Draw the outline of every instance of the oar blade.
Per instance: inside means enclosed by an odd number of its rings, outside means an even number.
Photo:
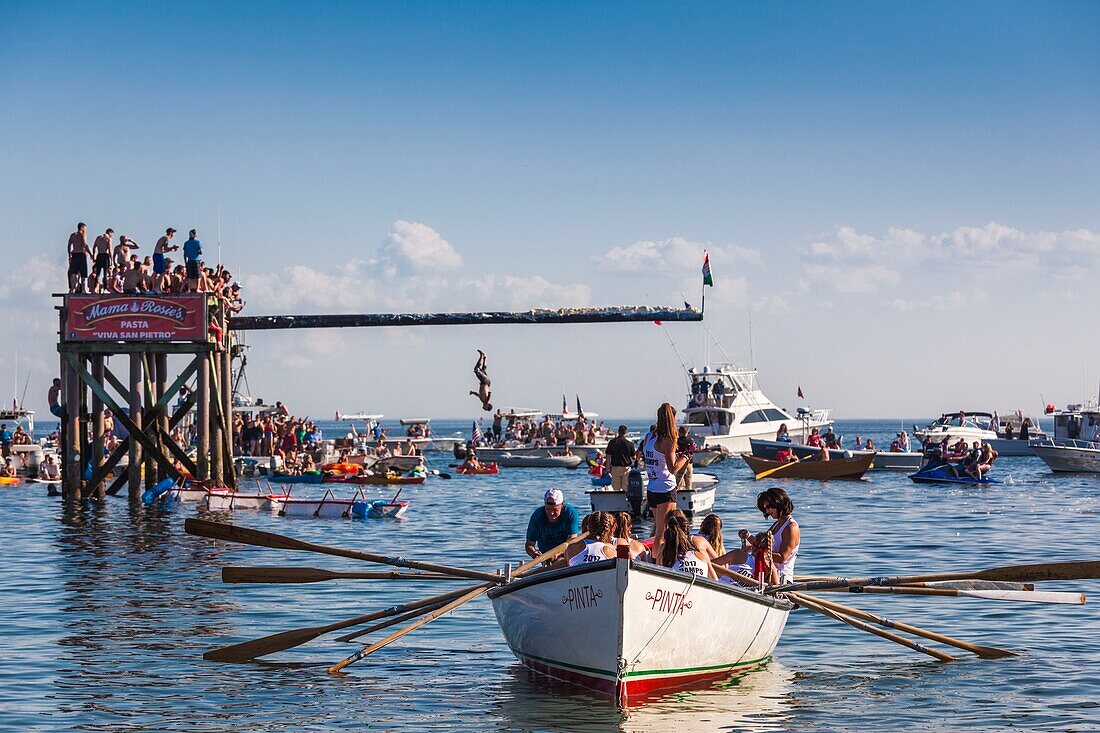
[[[1029,582],[1100,579],[1100,561],[1072,561],[1070,562],[1046,563],[992,568],[973,575],[976,579],[998,581]]]
[[[315,568],[290,566],[284,567],[257,567],[225,566],[222,570],[222,583],[310,583],[327,581],[341,577],[338,573],[322,569]]]
[[[211,650],[204,653],[202,658],[208,661],[235,663],[244,663],[271,654],[305,644],[321,635],[327,627],[312,627],[282,632],[272,635]]]
[[[1087,602],[1085,594],[1076,592],[1013,591],[981,590],[957,590],[957,596],[990,600],[1015,601],[1048,604],[1083,605]]]

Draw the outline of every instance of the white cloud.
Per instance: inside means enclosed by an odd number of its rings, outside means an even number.
[[[404,273],[417,273],[427,271],[452,271],[461,267],[462,259],[453,246],[431,227],[424,224],[398,220],[393,223],[391,232],[387,236],[380,253],[383,262]]]
[[[967,305],[968,300],[959,290],[945,296],[938,295],[919,301],[900,299],[895,299],[886,303],[887,307],[904,312],[926,310],[941,312],[959,309]]]
[[[618,272],[636,273],[663,270],[671,273],[684,270],[701,270],[705,250],[710,253],[712,268],[717,272],[730,271],[737,262],[758,266],[761,262],[760,253],[756,250],[735,245],[715,246],[708,243],[694,242],[680,236],[658,241],[639,241],[629,245],[614,247],[595,258],[600,268]]]
[[[861,266],[812,265],[805,267],[805,274],[812,280],[825,285],[839,292],[852,294],[877,292],[881,287],[893,287],[900,283],[900,275],[893,269],[880,265]]]

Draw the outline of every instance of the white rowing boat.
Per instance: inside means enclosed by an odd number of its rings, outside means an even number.
[[[281,499],[273,497],[271,501],[271,507],[279,516],[290,517],[325,518],[400,518],[407,512],[410,502],[406,501],[390,500],[369,500],[360,489],[352,498],[337,498],[328,490],[322,498],[291,498]]]
[[[778,642],[793,604],[788,601],[707,579],[625,559],[615,559],[539,573],[489,591],[498,623],[512,652],[524,666],[548,676],[612,696],[622,705],[650,696],[704,684],[766,663]]]
[[[516,468],[529,467],[576,468],[583,462],[581,456],[577,455],[515,455],[505,452],[493,461],[504,467],[512,467]],[[484,460],[481,456],[481,451],[478,451],[479,459]]]
[[[207,508],[212,511],[231,511],[237,509],[270,510],[274,500],[283,500],[291,498],[289,493],[274,494],[260,493],[248,493],[225,491],[210,491],[207,498]]]

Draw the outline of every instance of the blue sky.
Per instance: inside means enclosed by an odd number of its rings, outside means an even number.
[[[752,303],[760,381],[777,402],[789,405],[799,383],[813,402],[848,417],[926,415],[949,409],[1002,409],[1079,400],[1100,378],[1100,345],[1081,330],[1100,316],[1095,285],[1100,263],[1099,50],[1094,41],[1100,10],[1095,3],[602,4],[65,4],[0,3],[0,172],[0,242],[10,266],[0,282],[3,306],[17,316],[0,329],[32,372],[31,402],[40,403],[55,359],[48,293],[59,279],[64,241],[78,218],[95,234],[109,225],[148,246],[165,226],[200,229],[211,253],[220,210],[223,259],[242,274],[251,312],[430,310],[698,300],[698,253],[711,249],[717,285],[708,295],[708,325],[733,357],[748,361],[747,311]],[[498,401],[551,408],[565,390],[606,414],[646,415],[660,399],[682,400],[679,363],[656,326],[287,333],[255,336],[249,381],[256,391],[316,414],[362,408],[457,417],[474,413],[465,394],[475,344],[489,351]],[[669,327],[689,361],[703,358],[699,327]]]

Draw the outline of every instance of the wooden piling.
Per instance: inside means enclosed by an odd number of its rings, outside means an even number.
[[[198,480],[206,481],[210,476],[210,402],[210,355],[207,351],[199,355],[198,359],[199,363],[196,389],[197,393],[197,406],[196,431]]]
[[[102,465],[104,457],[104,403],[98,395],[93,393],[91,407],[92,435],[92,471],[94,475]],[[100,354],[90,356],[92,376],[101,384],[104,380],[104,356]],[[105,498],[105,487],[101,481],[98,486],[89,484],[84,487],[85,496],[94,496],[100,499]]]
[[[81,428],[80,422],[79,377],[69,364],[63,361],[62,367],[63,381],[65,430],[62,461],[63,469],[63,490],[66,500],[75,501],[81,499],[82,483],[82,468],[80,461],[79,439]]]
[[[130,354],[128,389],[129,395],[129,416],[136,430],[142,430],[142,397],[143,385],[142,354],[136,351]],[[132,501],[138,501],[142,494],[142,445],[135,435],[130,435],[129,440],[128,494]]]

